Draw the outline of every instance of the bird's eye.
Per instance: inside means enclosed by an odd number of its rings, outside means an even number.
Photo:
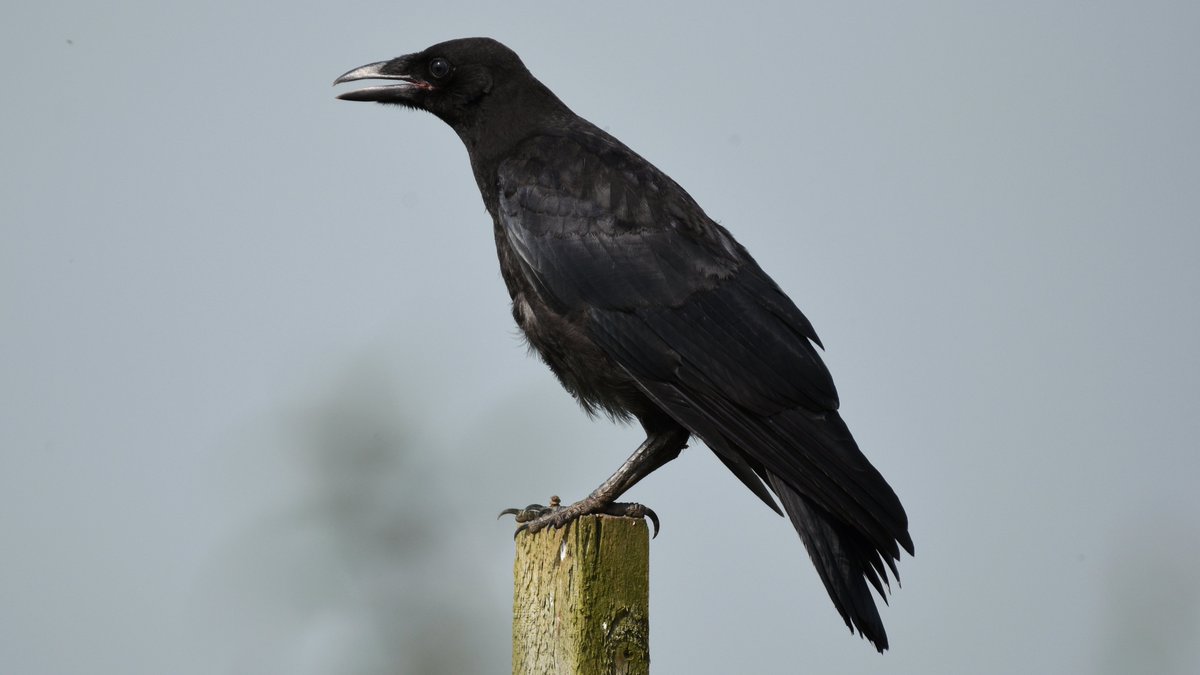
[[[436,79],[440,79],[448,75],[451,70],[451,65],[447,59],[439,57],[433,59],[429,64],[429,73]]]

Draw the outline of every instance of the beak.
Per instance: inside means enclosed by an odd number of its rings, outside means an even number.
[[[373,63],[350,70],[336,79],[332,84],[336,85],[348,82],[369,79],[396,80],[395,84],[368,87],[346,92],[337,96],[338,100],[367,101],[386,103],[413,102],[416,93],[432,89],[432,84],[408,74],[408,57],[399,57],[392,60]]]

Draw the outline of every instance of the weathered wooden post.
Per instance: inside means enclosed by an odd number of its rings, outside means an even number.
[[[533,534],[519,534],[514,568],[513,675],[649,675],[648,604],[649,532],[644,520],[609,516],[584,516],[564,530],[549,529]]]

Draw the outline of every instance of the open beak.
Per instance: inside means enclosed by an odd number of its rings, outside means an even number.
[[[386,103],[412,102],[415,94],[432,89],[432,84],[408,74],[408,57],[400,57],[395,59],[365,65],[349,71],[338,77],[332,84],[336,85],[353,81],[372,79],[395,80],[395,84],[372,86],[345,92],[337,96],[338,99],[354,101],[366,101]]]

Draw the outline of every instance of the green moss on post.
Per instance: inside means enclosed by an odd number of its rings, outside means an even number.
[[[514,568],[513,675],[645,675],[649,674],[648,607],[649,532],[644,520],[604,516],[584,516],[564,531],[549,529],[533,534],[519,534]]]

